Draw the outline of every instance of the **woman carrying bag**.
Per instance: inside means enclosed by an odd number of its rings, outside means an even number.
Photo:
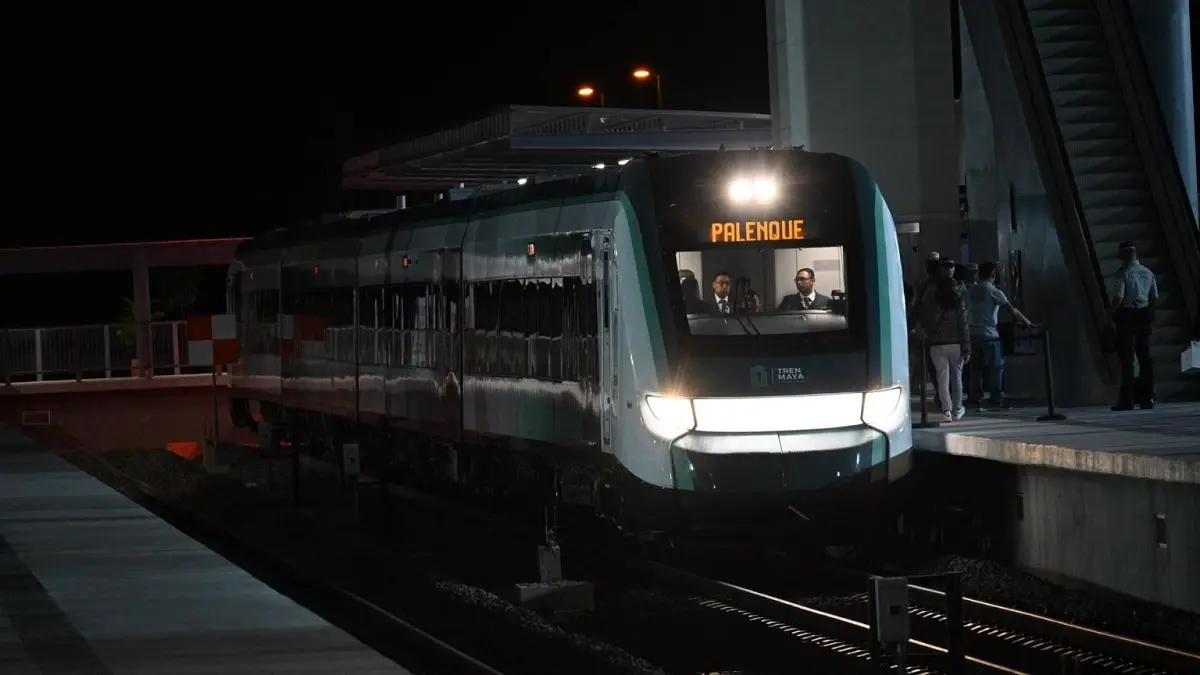
[[[929,356],[936,373],[937,390],[942,407],[944,421],[949,422],[962,419],[964,415],[962,376],[964,364],[970,359],[970,343],[964,286],[946,274],[937,280],[935,288],[931,289],[931,301],[923,302],[916,334],[928,346]]]

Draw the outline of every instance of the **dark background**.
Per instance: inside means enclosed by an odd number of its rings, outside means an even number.
[[[394,203],[388,194],[344,193],[339,186],[341,161],[356,154],[469,121],[502,104],[578,104],[574,90],[586,81],[604,89],[608,106],[653,107],[653,87],[633,85],[628,73],[641,64],[662,73],[665,108],[769,113],[765,8],[763,0],[612,0],[600,4],[517,1],[504,3],[397,3],[348,17],[319,4],[313,10],[158,6],[132,11],[29,3],[5,8],[0,16],[0,133],[4,133],[4,205],[0,247],[250,235],[341,210]],[[0,327],[113,321],[131,290],[128,274],[0,276]],[[205,272],[201,307],[220,311],[224,272]]]
[[[395,201],[388,195],[343,193],[339,186],[341,161],[356,154],[468,121],[505,104],[578,104],[574,91],[585,81],[603,89],[609,106],[654,107],[653,86],[634,86],[628,73],[643,64],[662,74],[666,108],[768,112],[765,9],[763,1],[611,1],[599,4],[550,2],[395,4],[347,18],[320,4],[307,14],[290,6],[267,16],[247,16],[216,7],[164,5],[119,17],[107,10],[6,9],[4,108],[8,186],[0,247],[251,235],[339,210]],[[131,289],[127,274],[0,277],[5,326],[112,321]],[[206,275],[203,297],[211,300],[224,272]]]

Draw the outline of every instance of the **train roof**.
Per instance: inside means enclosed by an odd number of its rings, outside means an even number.
[[[480,214],[553,200],[560,200],[619,191],[630,169],[649,163],[685,161],[679,168],[685,178],[694,170],[705,170],[686,158],[722,156],[733,162],[744,156],[765,152],[790,152],[802,158],[801,162],[810,166],[826,168],[836,165],[843,168],[851,159],[841,154],[811,152],[798,147],[785,150],[733,150],[677,155],[669,158],[652,155],[624,166],[530,184],[509,189],[483,193],[466,199],[442,202],[365,217],[345,218],[324,224],[269,232],[244,243],[238,247],[238,254],[284,248],[311,243],[359,237],[383,229],[416,229],[432,222],[468,219]]]
[[[620,188],[624,170],[609,170],[531,184],[506,190],[485,193],[466,199],[419,206],[364,218],[344,218],[324,225],[294,228],[269,232],[244,243],[238,249],[239,253],[290,247],[307,243],[357,237],[382,229],[415,229],[426,225],[431,221],[468,219],[478,214],[547,201],[566,199],[613,192]]]

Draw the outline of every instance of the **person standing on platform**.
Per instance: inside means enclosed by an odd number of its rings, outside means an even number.
[[[970,354],[970,345],[964,285],[954,280],[951,274],[952,268],[948,267],[947,271],[930,290],[930,295],[922,304],[918,328],[920,336],[929,347],[929,355],[935,369],[938,397],[945,422],[960,420],[965,414],[963,403],[962,369]]]
[[[971,290],[978,281],[979,275],[979,265],[972,263],[966,264],[957,264],[954,269],[954,280],[963,285],[965,293],[969,296]],[[963,366],[962,378],[964,383],[971,383],[972,363],[969,359]],[[969,397],[966,401],[970,401]]]
[[[1154,369],[1150,354],[1150,340],[1153,330],[1154,312],[1158,297],[1157,283],[1153,272],[1139,262],[1134,241],[1124,241],[1119,246],[1119,255],[1123,265],[1114,276],[1111,293],[1110,320],[1114,326],[1117,352],[1121,367],[1121,382],[1118,401],[1112,411],[1132,410],[1136,402],[1142,409],[1152,409],[1154,405]],[[1134,359],[1138,364],[1138,376],[1134,377]]]
[[[983,405],[983,381],[986,374],[990,382],[990,403],[993,408],[1006,409],[1010,407],[1004,401],[1003,388],[1004,352],[998,328],[999,309],[1004,308],[1011,313],[1016,320],[1026,327],[1033,325],[1021,312],[1014,307],[1003,292],[995,286],[999,263],[985,262],[979,266],[978,282],[973,285],[968,294],[970,340],[975,360],[971,368],[969,399],[974,403],[977,412],[987,412]]]

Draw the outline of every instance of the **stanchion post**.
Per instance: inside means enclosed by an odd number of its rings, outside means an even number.
[[[915,428],[936,428],[940,427],[940,422],[929,420],[927,395],[928,371],[929,356],[927,343],[925,338],[921,338],[920,343],[921,347],[920,362],[920,422],[912,426]]]
[[[1049,331],[1042,327],[1041,332],[1041,337],[1043,356],[1045,392],[1047,403],[1047,413],[1037,418],[1038,422],[1066,420],[1066,416],[1056,412],[1054,384]]]

